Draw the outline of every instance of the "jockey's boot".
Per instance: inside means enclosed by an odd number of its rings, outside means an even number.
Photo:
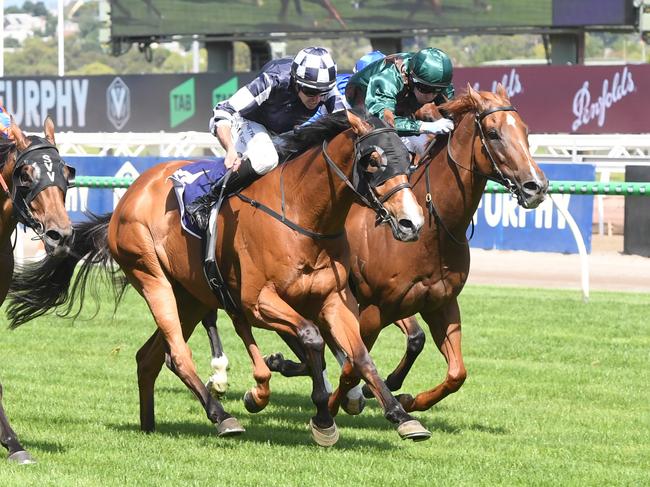
[[[206,194],[196,199],[186,206],[186,210],[192,220],[203,233],[207,230],[211,208],[218,200],[221,194],[223,185],[224,177],[214,184]],[[249,159],[244,157],[237,171],[233,171],[230,175],[223,190],[224,198],[237,192],[246,187],[256,180],[261,177],[253,168]]]

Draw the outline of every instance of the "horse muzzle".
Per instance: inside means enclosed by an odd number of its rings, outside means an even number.
[[[65,228],[61,228],[57,226],[52,226],[45,228],[42,237],[45,247],[46,253],[51,256],[60,256],[69,252],[74,236],[72,225]]]
[[[546,196],[549,183],[545,178],[541,183],[535,180],[529,180],[517,185],[517,196],[519,204],[526,209],[533,209],[538,207],[544,200]]]

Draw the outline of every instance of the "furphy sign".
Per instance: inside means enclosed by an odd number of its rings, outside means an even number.
[[[593,210],[593,197],[582,195],[553,195],[553,201],[548,197],[536,210],[526,210],[518,205],[517,200],[509,194],[484,194],[474,216],[475,230],[474,237],[470,243],[472,247],[491,249],[519,250],[576,253],[577,245],[561,209],[568,212],[576,222],[583,236],[588,251],[590,251]],[[573,180],[592,181],[595,176],[595,167],[590,165],[554,164],[539,164],[550,180]]]
[[[5,78],[0,80],[0,101],[14,117],[15,121],[23,128],[37,127],[41,129],[44,121],[48,114],[53,118],[57,127],[65,129],[86,127],[86,110],[88,98],[89,80],[76,78],[42,79],[19,79]]]

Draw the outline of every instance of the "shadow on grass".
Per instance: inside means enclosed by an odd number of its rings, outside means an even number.
[[[251,414],[244,410],[238,398],[243,396],[244,391],[231,389],[223,403],[226,410],[238,418],[247,431],[242,435],[234,439],[222,439],[224,445],[235,445],[240,442],[251,443],[267,443],[292,446],[301,445],[310,446],[314,444],[308,431],[307,423],[316,410],[311,401],[302,394],[273,392],[268,408],[257,414]],[[353,430],[364,430],[383,434],[390,431],[397,437],[396,427],[385,419],[376,401],[369,401],[363,413],[358,416],[349,416],[342,412],[335,418],[342,436],[336,448],[349,449],[364,446],[382,450],[396,448],[395,444],[382,439],[350,438],[351,435],[358,436]],[[182,421],[168,422],[158,422],[156,434],[168,436],[206,437],[215,435],[215,428],[201,415],[196,422]],[[430,418],[432,412],[413,415],[433,432],[456,435],[466,430],[480,431],[492,434],[506,434],[506,429],[489,427],[476,423],[469,425],[452,424],[441,419]],[[106,425],[110,428],[123,431],[140,431],[137,423],[121,424],[114,423]],[[276,424],[279,422],[287,425]]]
[[[56,442],[43,441],[33,440],[28,441],[24,441],[23,446],[29,451],[33,453],[34,450],[39,450],[43,452],[51,453],[56,454],[62,454],[66,453],[68,449],[60,443]]]

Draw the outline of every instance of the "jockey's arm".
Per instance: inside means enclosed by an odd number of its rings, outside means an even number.
[[[226,152],[226,155],[224,160],[224,164],[228,169],[232,168],[236,171],[241,163],[241,159],[235,148],[234,138],[232,134],[232,127],[230,122],[226,120],[221,120],[216,123],[215,135]]]
[[[399,73],[395,70],[384,70],[384,71],[372,77],[369,81],[366,92],[365,105],[370,114],[384,120],[385,109],[394,114],[395,114],[397,103],[397,97],[404,85],[399,77]],[[414,120],[410,118],[394,115],[394,126],[400,136],[418,135],[420,132],[420,122]]]

